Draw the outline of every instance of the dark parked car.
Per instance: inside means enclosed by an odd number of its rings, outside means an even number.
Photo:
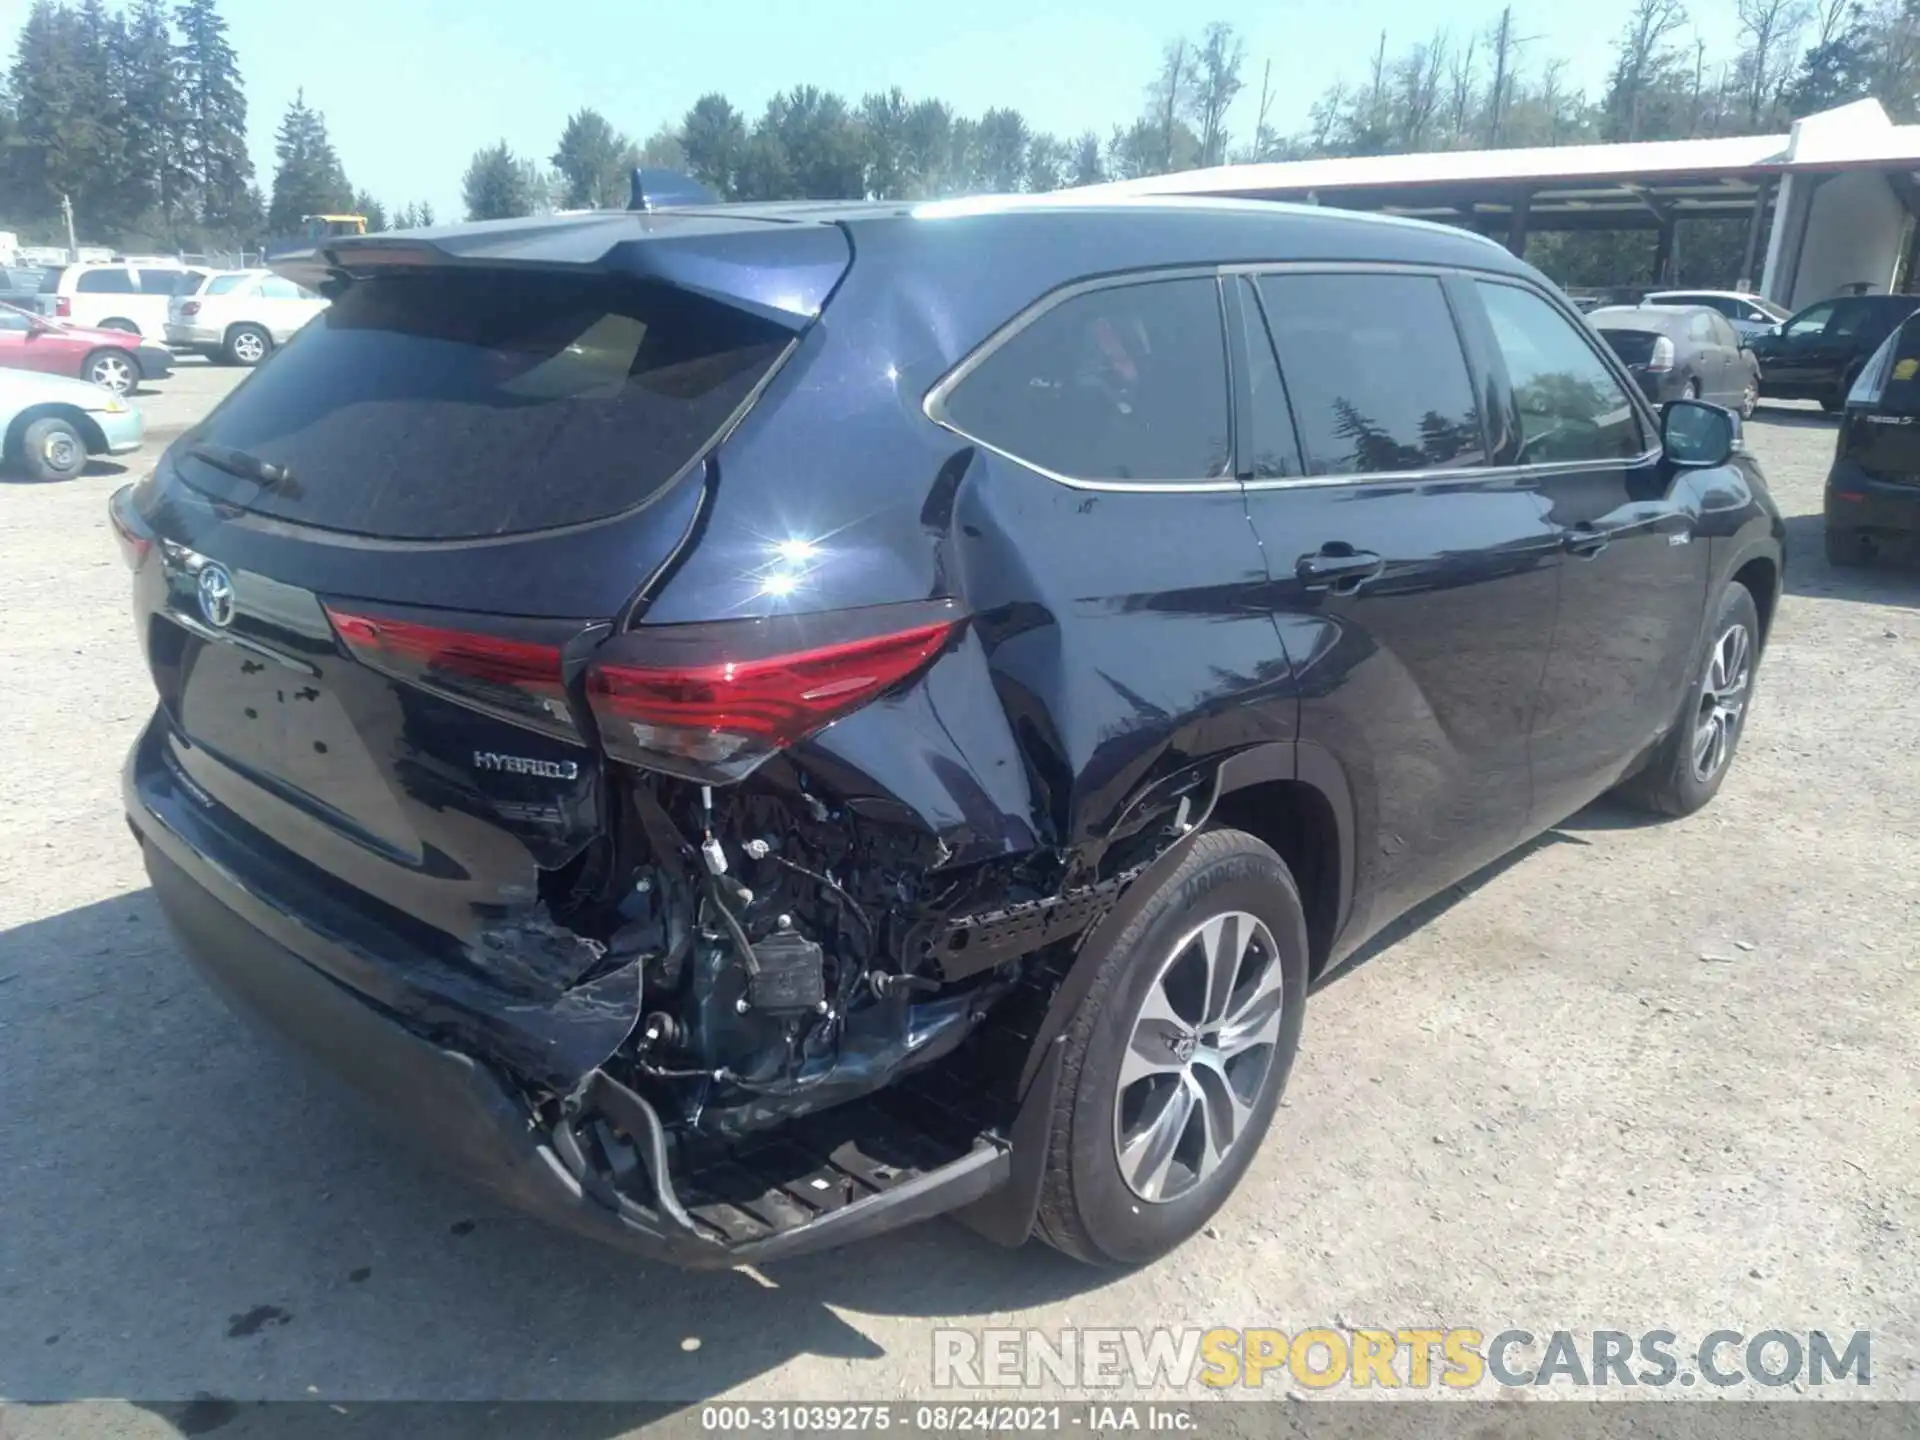
[[[1673,307],[1645,305],[1631,308],[1611,308],[1593,311],[1587,318],[1628,367],[1648,397],[1658,405],[1679,399],[1702,399],[1739,410],[1743,416],[1751,416],[1760,392],[1760,366],[1724,317],[1705,307]]]
[[[1802,309],[1780,327],[1779,334],[1755,336],[1748,344],[1761,364],[1763,397],[1818,400],[1826,411],[1837,411],[1867,360],[1897,326],[1920,306],[1920,296],[1898,294],[1851,296],[1822,301]]]
[[[1611,789],[1668,814],[1705,805],[1728,772],[1781,578],[1783,526],[1727,410],[1682,401],[1658,421],[1628,373],[1541,276],[1493,243],[1449,229],[1247,202],[968,205],[812,204],[595,213],[332,241],[277,268],[334,303],[111,504],[160,705],[125,766],[125,802],[156,892],[186,951],[221,988],[373,1097],[404,1134],[524,1206],[634,1250],[694,1266],[768,1260],[952,1210],[1009,1244],[1035,1233],[1087,1261],[1141,1262],[1193,1235],[1240,1180],[1273,1114],[1300,1036],[1307,993],[1392,919]]]
[[[1850,391],[1843,409],[1833,463],[1825,487],[1825,545],[1828,561],[1841,566],[1862,564],[1883,548],[1909,548],[1920,533],[1920,314],[1906,319],[1875,353]]]

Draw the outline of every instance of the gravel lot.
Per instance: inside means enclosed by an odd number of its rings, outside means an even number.
[[[1873,1330],[1872,1396],[1920,1398],[1920,818],[1920,572],[1892,567],[1836,574],[1820,556],[1819,492],[1833,427],[1814,411],[1776,407],[1749,427],[1793,532],[1789,581],[1742,755],[1718,803],[1688,821],[1651,825],[1602,805],[1458,890],[1313,1001],[1288,1103],[1243,1189],[1206,1237],[1138,1274],[1097,1274],[1038,1247],[1006,1253],[949,1221],[755,1274],[690,1275],[643,1265],[516,1217],[413,1163],[350,1107],[231,1017],[187,970],[162,928],[119,812],[117,768],[151,703],[103,503],[157,448],[58,488],[0,484],[0,563],[9,579],[0,640],[14,762],[0,769],[0,1097],[0,1397],[192,1398],[900,1398],[927,1390],[935,1325],[1472,1326],[1536,1330]],[[190,360],[144,404],[155,430],[179,429],[237,376]],[[106,1422],[35,1411],[33,1434],[82,1433]],[[173,1421],[126,1410],[116,1433],[172,1435]]]

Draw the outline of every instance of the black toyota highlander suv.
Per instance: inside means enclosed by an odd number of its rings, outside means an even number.
[[[1782,525],[1729,410],[1683,400],[1656,414],[1622,366],[1538,273],[1478,236],[1419,224],[1255,203],[1047,200],[657,208],[338,239],[275,263],[333,304],[111,503],[159,705],[125,766],[125,804],[156,892],[188,956],[225,992],[373,1098],[406,1136],[523,1206],[640,1252],[695,1266],[767,1260],[952,1210],[1008,1244],[1035,1234],[1088,1261],[1141,1262],[1192,1235],[1238,1183],[1270,1122],[1299,1042],[1307,994],[1392,919],[1609,790],[1671,815],[1706,804],[1732,764],[1782,577]]]

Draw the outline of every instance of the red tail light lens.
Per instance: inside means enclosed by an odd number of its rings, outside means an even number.
[[[187,300],[181,307],[182,316],[189,317],[198,315],[201,310],[201,302],[194,300]]]
[[[561,644],[470,631],[389,616],[351,612],[328,605],[325,610],[336,632],[356,659],[373,668],[476,709],[568,739],[580,740],[563,685]]]
[[[949,642],[961,619],[950,603],[864,611],[640,630],[614,640],[587,673],[587,694],[607,752],[616,759],[706,782],[739,779],[778,751],[841,719],[921,669]]]
[[[72,311],[72,303],[70,297],[64,296],[56,296],[54,302],[56,318],[70,318]]]
[[[108,506],[109,520],[123,559],[130,570],[138,571],[152,550],[152,538],[141,530],[126,512],[127,496],[132,487],[124,486],[111,497]]]
[[[1675,357],[1675,348],[1671,339],[1665,336],[1660,336],[1655,340],[1647,367],[1650,372],[1667,372],[1673,368]]]

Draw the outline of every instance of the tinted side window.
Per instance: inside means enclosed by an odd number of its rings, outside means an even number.
[[[1069,298],[1044,312],[1001,344],[944,399],[944,412],[953,425],[987,443],[1060,476],[1094,480],[1197,480],[1226,474],[1230,458],[1225,342],[1217,284],[1211,277],[1157,281],[1099,289]]]
[[[1310,474],[1380,473],[1485,463],[1486,455],[1471,379],[1440,281],[1432,276],[1389,274],[1292,274],[1262,276],[1259,290],[1291,398],[1307,469]]]
[[[1825,330],[1829,321],[1834,318],[1836,307],[1831,302],[1810,307],[1792,319],[1785,327],[1784,334],[1791,336],[1804,336],[1818,334]]]
[[[1569,320],[1537,294],[1509,285],[1476,281],[1498,347],[1506,365],[1520,415],[1522,434],[1521,463],[1634,458],[1646,449],[1632,402],[1589,342]]]
[[[136,272],[139,292],[144,294],[170,296],[176,293],[190,293],[191,289],[187,272],[172,270],[143,269]]]
[[[94,293],[127,294],[137,293],[131,273],[119,268],[83,272],[77,279],[74,290],[79,293]]]

